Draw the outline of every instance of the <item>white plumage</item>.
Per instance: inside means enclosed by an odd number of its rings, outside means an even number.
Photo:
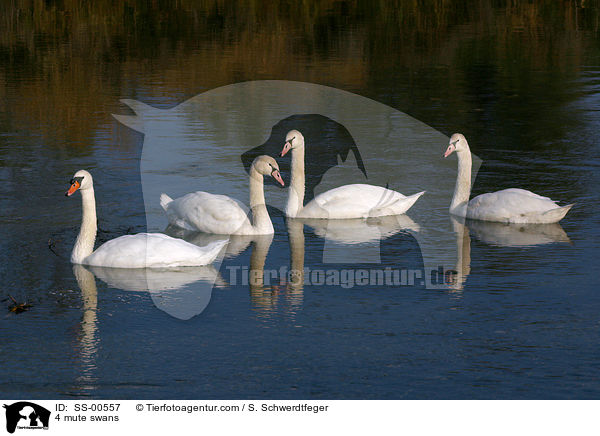
[[[193,266],[200,266],[210,264],[217,256],[228,240],[215,241],[203,247],[196,246],[180,239],[173,238],[164,234],[156,233],[143,233],[118,237],[103,244],[93,251],[97,229],[95,197],[92,177],[90,173],[84,170],[76,172],[71,182],[71,186],[66,195],[70,196],[79,189],[81,193],[83,213],[81,228],[71,255],[71,263],[103,267],[124,268],[159,268]]]
[[[304,137],[298,130],[291,130],[286,136],[286,140],[281,153],[283,157],[290,149],[292,154],[291,173],[291,180],[285,216],[303,218],[343,219],[365,218],[404,214],[418,199],[425,191],[407,197],[400,193],[383,187],[364,184],[351,184],[332,189],[318,195],[308,204],[304,205],[305,186]]]
[[[142,233],[122,236],[106,242],[83,260],[82,264],[93,266],[120,268],[157,268],[184,267],[208,265],[215,259],[227,241],[224,240],[213,242],[203,247],[199,247],[183,240],[158,233]]]
[[[166,213],[170,224],[191,231],[199,231],[216,234],[248,234],[251,230],[252,224],[248,216],[248,209],[244,204],[233,198],[223,195],[213,194],[201,191],[197,191],[173,200],[165,194],[161,194],[161,204]]]
[[[318,195],[310,202],[300,210],[296,217],[303,218],[324,218],[335,219],[364,218],[403,214],[414,204],[424,191],[408,197],[398,192],[378,186],[363,184],[352,184],[335,188]]]
[[[457,133],[452,136],[444,158],[456,151],[458,158],[458,172],[454,194],[450,208],[450,212],[455,215],[477,220],[491,221],[509,223],[554,223],[560,221],[571,208],[573,204],[562,206],[557,205],[555,201],[526,190],[517,188],[512,188],[479,195],[469,201],[471,186],[471,152],[465,137]]]
[[[572,205],[562,207],[556,204],[556,202],[547,197],[540,196],[529,191],[517,188],[510,188],[491,193],[482,194],[471,199],[468,204],[467,214],[467,218],[488,221],[495,221],[513,223],[551,223],[556,222],[563,218]]]
[[[256,158],[251,166],[249,180],[250,200],[253,222],[249,217],[248,210],[245,205],[237,200],[224,195],[213,194],[201,191],[188,194],[174,200],[164,193],[160,196],[160,204],[165,211],[170,224],[187,230],[226,235],[253,235],[274,234],[274,229],[266,208],[263,183],[265,175],[270,175],[283,185],[277,162],[272,157],[263,155]]]

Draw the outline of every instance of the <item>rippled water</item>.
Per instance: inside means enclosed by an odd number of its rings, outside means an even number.
[[[33,305],[29,312],[0,314],[0,396],[8,398],[391,398],[598,398],[599,299],[595,282],[598,248],[600,92],[600,55],[596,11],[573,2],[507,8],[486,3],[448,3],[443,10],[378,4],[368,11],[344,2],[299,11],[279,8],[245,17],[211,3],[192,13],[186,8],[157,10],[136,5],[122,9],[70,10],[68,2],[34,6],[47,9],[30,14],[28,4],[4,16],[0,44],[0,243],[1,299],[7,308],[13,298]],[[118,100],[129,97],[167,111],[203,92],[228,84],[267,79],[313,82],[364,96],[411,116],[445,135],[461,130],[482,162],[472,195],[517,186],[576,206],[558,226],[537,228],[458,223],[425,201],[407,213],[411,222],[373,223],[368,227],[324,230],[315,223],[287,223],[279,210],[285,192],[270,184],[266,190],[275,229],[274,238],[232,238],[226,257],[212,268],[191,269],[176,278],[73,267],[67,260],[80,223],[81,205],[78,197],[63,197],[74,171],[84,167],[94,174],[100,231],[97,242],[148,229],[140,159],[150,136],[135,132],[111,117],[133,113]],[[420,284],[397,286],[319,284],[319,276],[303,286],[260,279],[248,283],[236,281],[231,275],[248,269],[269,271],[304,266],[313,270],[372,270],[374,263],[365,253],[378,254],[377,268],[422,269],[425,255],[414,227],[425,228],[437,218],[455,244],[446,249],[464,271],[464,284],[431,290]],[[196,188],[173,185],[173,196],[196,189],[229,189],[246,203],[242,153],[267,142],[274,123],[260,118],[273,108],[247,118],[213,106],[210,119],[197,113],[197,131],[218,131],[229,148],[218,147],[204,136],[202,153],[190,155],[185,172]],[[453,189],[456,160],[441,160],[447,142],[439,142],[440,167],[420,168],[385,150],[358,145],[370,179],[385,185],[384,168],[412,170],[441,191]],[[344,127],[355,137],[373,125],[369,113]],[[419,187],[417,176],[393,187],[408,195]],[[346,236],[362,234],[368,241],[348,248]],[[164,217],[157,211],[147,219],[164,231]],[[407,138],[394,134],[388,140],[405,151]],[[357,167],[342,177],[363,177]],[[348,262],[353,248],[363,257]],[[244,133],[255,121],[262,129]],[[347,181],[324,175],[326,183]],[[216,280],[217,286],[201,286],[206,279]]]

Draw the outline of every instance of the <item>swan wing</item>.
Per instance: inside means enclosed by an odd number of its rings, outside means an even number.
[[[84,260],[85,265],[120,268],[142,268],[196,266],[209,265],[217,256],[227,241],[223,240],[213,242],[203,247],[199,247],[182,240],[158,233],[142,233],[134,235],[127,235],[116,238],[105,243]]]
[[[301,210],[301,217],[342,219],[353,218],[359,218],[399,214],[404,213],[422,193],[415,194],[416,198],[407,201],[408,197],[398,192],[382,187],[364,184],[351,184],[332,189],[317,196]]]
[[[548,197],[541,196],[530,191],[518,188],[508,188],[510,189],[506,189],[499,191],[495,192],[498,193],[505,193],[502,195],[512,194],[531,197],[537,199],[550,201],[554,203],[555,202]]]
[[[536,215],[540,215],[559,207],[556,202],[547,197],[540,196],[531,192],[522,189],[512,188],[490,193],[482,194],[469,201],[467,215],[468,218],[491,221],[520,222],[526,222],[533,221]]]
[[[240,202],[228,196],[212,194],[200,191],[175,199],[169,203],[166,211],[170,224],[189,230],[218,234],[231,234],[236,232],[243,226],[250,224],[248,217],[247,208]]]

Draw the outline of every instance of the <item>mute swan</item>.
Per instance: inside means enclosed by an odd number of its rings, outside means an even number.
[[[173,200],[166,194],[161,194],[160,203],[167,214],[170,224],[189,230],[215,234],[234,235],[251,235],[274,234],[274,229],[265,204],[263,180],[265,175],[270,175],[283,186],[284,183],[279,172],[279,167],[276,161],[272,157],[264,155],[256,158],[251,165],[249,181],[250,199],[250,206],[252,211],[253,223],[249,218],[243,204],[227,196],[198,191]]]
[[[450,208],[450,213],[459,216],[477,220],[491,221],[509,223],[555,223],[563,218],[573,205],[559,206],[554,201],[547,197],[543,197],[526,190],[515,188],[506,189],[492,193],[486,193],[469,200],[471,188],[471,153],[466,138],[461,134],[455,132],[450,139],[449,145],[444,155],[445,158],[456,151],[458,158],[458,172],[453,199]]]
[[[303,206],[305,190],[304,151],[304,137],[298,130],[291,130],[286,136],[286,140],[280,155],[284,156],[290,149],[292,154],[291,171],[291,180],[287,203],[285,211],[287,217],[336,219],[363,218],[404,214],[425,191],[407,197],[400,193],[382,187],[364,184],[351,184],[332,189],[316,196],[307,205]]]
[[[94,251],[93,249],[97,230],[96,209],[92,175],[84,170],[80,170],[72,177],[70,189],[66,192],[66,196],[72,196],[78,189],[81,193],[83,214],[81,228],[71,255],[71,262],[75,264],[120,268],[145,268],[191,266],[207,265],[215,259],[227,241],[223,240],[212,243],[204,247],[199,247],[179,239],[158,233],[143,233],[118,237],[103,244]]]

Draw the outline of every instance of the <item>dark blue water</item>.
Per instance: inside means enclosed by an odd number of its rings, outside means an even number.
[[[476,6],[491,14],[468,14],[455,29],[445,22],[465,11],[455,4],[441,17],[415,14],[408,29],[376,21],[401,13],[327,9],[313,34],[304,28],[286,28],[280,47],[270,30],[252,40],[230,11],[223,12],[227,25],[208,20],[196,24],[200,40],[166,25],[155,36],[120,45],[120,26],[110,32],[111,48],[91,39],[40,34],[38,22],[2,41],[0,73],[0,357],[0,398],[149,398],[470,399],[549,399],[598,398],[600,393],[600,297],[598,291],[600,147],[600,50],[590,11],[574,6],[555,15],[531,6],[536,22],[526,32],[518,24],[529,10],[508,11],[499,5]],[[460,130],[483,162],[472,195],[510,187],[520,187],[576,206],[560,224],[568,239],[523,246],[499,241],[472,228],[466,237],[468,273],[463,288],[428,289],[419,283],[411,286],[353,286],[305,284],[300,290],[277,282],[256,288],[231,281],[231,267],[249,267],[254,246],[224,260],[218,271],[228,284],[213,289],[207,307],[199,314],[183,321],[159,308],[149,292],[122,290],[95,278],[95,287],[81,289],[68,258],[80,221],[80,199],[63,197],[73,172],[83,167],[94,173],[101,241],[145,230],[146,224],[139,163],[144,137],[111,119],[110,113],[127,113],[119,98],[133,98],[165,109],[219,85],[267,78],[316,82],[363,95],[408,113],[447,135]],[[417,240],[405,231],[381,241],[381,267],[421,268],[423,263]],[[276,232],[265,260],[265,270],[291,266],[290,236],[283,216],[272,214]],[[323,262],[324,238],[304,226],[304,266],[316,269],[372,268],[370,263],[330,264]],[[26,313],[10,313],[10,296],[33,305]],[[286,24],[289,11],[278,16],[256,19]],[[145,35],[126,23],[126,35]],[[59,49],[66,46],[74,50],[70,58]],[[185,20],[179,15],[174,10],[167,20]],[[37,43],[23,37],[38,34]]]

